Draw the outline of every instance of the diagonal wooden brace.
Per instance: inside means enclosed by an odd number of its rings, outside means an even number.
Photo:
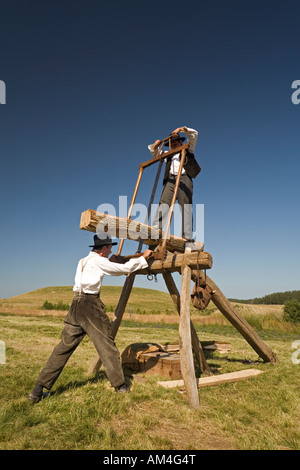
[[[239,332],[246,340],[250,345],[265,362],[275,363],[279,361],[276,355],[261,339],[254,330],[243,317],[241,317],[215,283],[206,275],[206,283],[211,290],[215,291],[212,298],[212,301],[220,311],[227,319]],[[197,270],[192,270],[192,280],[196,278],[197,274]]]

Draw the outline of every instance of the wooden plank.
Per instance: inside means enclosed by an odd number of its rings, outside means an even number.
[[[185,160],[185,155],[186,153],[184,148],[181,152],[180,162],[177,177],[176,175],[176,180],[175,185],[173,189],[173,193],[168,215],[165,227],[165,232],[168,234],[170,231],[171,223],[173,215],[176,200],[181,178],[183,167]],[[167,238],[164,237],[164,238],[161,244],[160,251],[160,257],[162,258],[165,256],[167,244]]]
[[[223,374],[215,376],[206,377],[198,378],[196,379],[198,388],[201,388],[209,386],[214,386],[226,383],[231,383],[246,379],[255,377],[264,372],[257,369],[247,369],[241,371]],[[167,388],[184,387],[184,380],[175,380],[173,381],[165,381],[157,382],[157,384]]]
[[[81,214],[80,229],[100,233],[104,232],[121,239],[128,239],[137,241],[144,240],[145,245],[158,245],[167,235],[159,229],[127,218],[122,218],[99,212],[94,210],[88,209]],[[186,239],[172,235],[168,235],[167,240],[166,249],[170,251],[175,251],[184,252]]]
[[[181,372],[185,386],[187,395],[190,405],[194,409],[198,409],[200,406],[193,359],[191,339],[190,316],[190,307],[191,299],[190,301],[191,283],[191,269],[186,265],[182,265],[182,284],[180,300],[180,313],[179,334],[180,356]]]

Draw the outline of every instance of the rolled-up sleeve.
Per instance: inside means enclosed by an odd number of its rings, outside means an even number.
[[[158,155],[158,147],[156,148],[154,148],[155,146],[154,142],[153,144],[148,145],[148,148],[152,156],[155,157]]]
[[[196,145],[198,138],[198,131],[195,130],[190,128],[185,127],[184,129],[184,133],[187,135],[188,141],[188,148],[191,153],[194,153]]]

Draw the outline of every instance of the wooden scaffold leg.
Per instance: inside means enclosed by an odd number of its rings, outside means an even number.
[[[181,371],[188,399],[191,407],[197,409],[200,407],[199,400],[198,388],[196,380],[195,372],[192,349],[190,320],[191,284],[191,269],[186,265],[182,265],[182,282],[180,304],[180,312],[179,335],[180,355]]]
[[[196,331],[192,322],[190,322],[191,333],[191,337],[193,350],[199,366],[201,373],[208,375],[212,375],[209,365],[208,365],[200,342]],[[180,296],[178,290],[174,281],[171,273],[167,271],[163,272],[163,277],[171,297],[179,315],[180,315]]]

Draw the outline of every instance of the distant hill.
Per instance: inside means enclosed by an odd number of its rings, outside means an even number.
[[[60,302],[71,304],[74,295],[73,290],[73,286],[52,286],[38,289],[24,294],[9,298],[4,299],[0,299],[0,306],[5,307],[14,307],[34,309],[40,309],[45,301],[56,303]],[[176,312],[173,302],[169,294],[161,291],[145,288],[133,287],[127,306],[127,310],[133,313],[160,313]],[[101,298],[106,306],[107,311],[114,311],[122,291],[122,286],[101,286]]]
[[[300,302],[300,290],[296,290],[294,291],[290,291],[280,292],[269,294],[259,298],[255,298],[246,300],[233,299],[229,299],[230,301],[235,302],[249,304],[253,304],[276,305],[281,305],[285,303],[285,302],[289,300],[294,299]]]

